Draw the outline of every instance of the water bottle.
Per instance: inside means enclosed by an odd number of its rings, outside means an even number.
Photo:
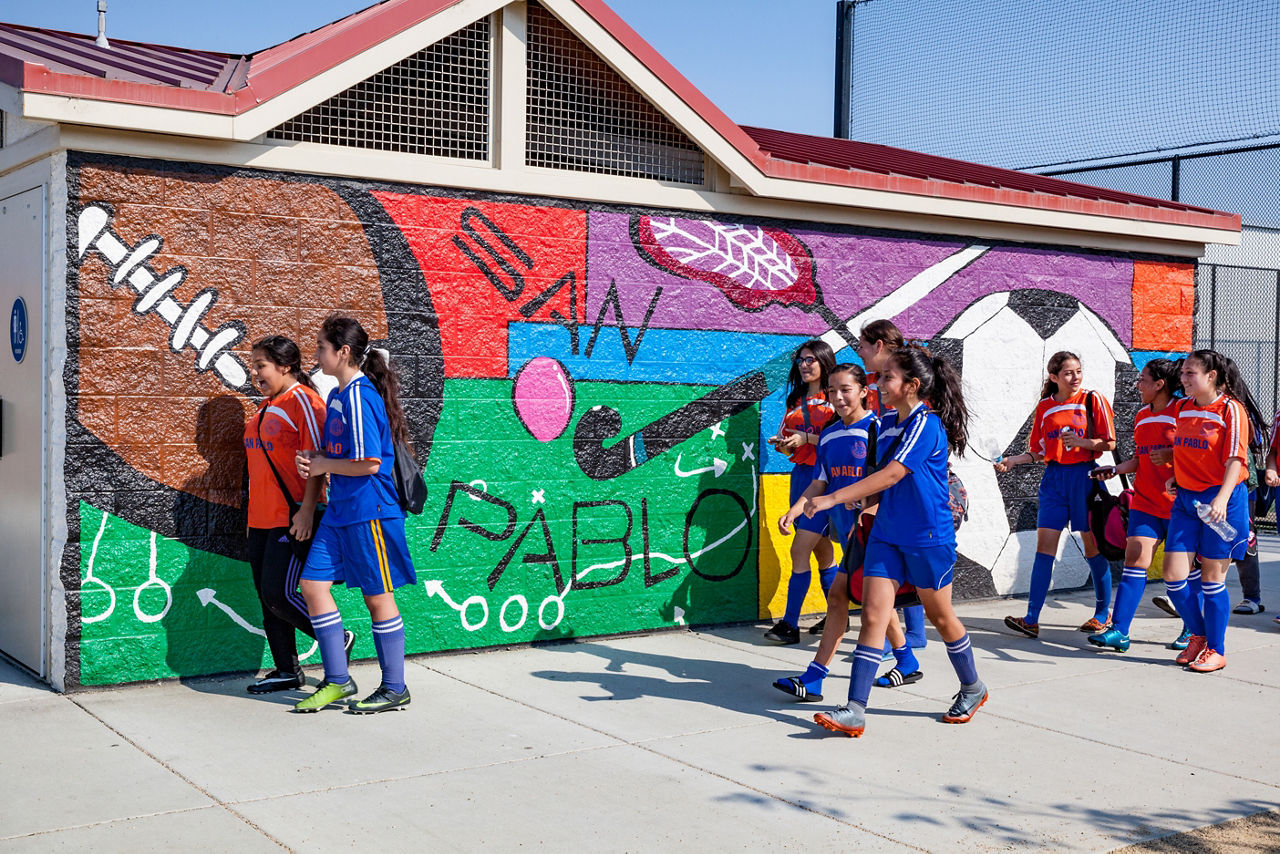
[[[996,464],[1000,463],[1003,458],[1002,450],[1003,446],[997,438],[993,437],[988,437],[981,441],[981,446],[979,450],[979,455],[988,459],[991,463]]]
[[[1194,500],[1193,505],[1200,519],[1212,530],[1226,542],[1230,543],[1235,540],[1237,533],[1236,529],[1229,523],[1225,519],[1221,521],[1210,521],[1211,506]]]

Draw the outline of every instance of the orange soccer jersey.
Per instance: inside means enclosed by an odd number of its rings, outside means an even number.
[[[1093,434],[1088,438],[1115,440],[1114,415],[1110,404],[1102,394],[1083,390],[1060,402],[1051,397],[1042,398],[1036,408],[1029,445],[1032,452],[1043,457],[1044,461],[1071,464],[1095,460],[1102,453],[1078,448],[1069,450],[1062,442],[1062,429],[1070,428],[1083,437],[1088,431],[1089,412],[1085,407],[1092,407]]]
[[[784,431],[791,430],[818,435],[834,416],[834,409],[827,401],[825,392],[819,392],[816,396],[809,397],[787,411],[783,421],[783,436],[791,435]],[[813,465],[816,460],[816,445],[806,444],[794,450],[789,457],[792,463],[798,465]]]
[[[1178,487],[1198,492],[1222,486],[1227,464],[1233,458],[1242,461],[1236,483],[1247,481],[1247,447],[1249,432],[1249,424],[1243,403],[1222,393],[1212,402],[1202,408],[1192,398],[1180,402],[1174,444],[1174,467]]]
[[[244,436],[249,474],[250,492],[248,521],[250,527],[264,529],[290,526],[289,506],[281,493],[279,485],[266,458],[268,454],[295,501],[300,503],[306,483],[297,472],[293,458],[298,450],[316,450],[322,448],[321,431],[326,415],[325,405],[318,393],[299,383],[277,397],[265,401],[247,421]]]
[[[1134,436],[1136,449],[1137,469],[1134,479],[1134,492],[1131,503],[1133,509],[1164,519],[1170,518],[1174,498],[1166,490],[1167,481],[1174,473],[1172,462],[1161,465],[1154,464],[1150,458],[1151,452],[1162,449],[1168,449],[1173,446],[1180,401],[1172,401],[1163,409],[1156,413],[1146,406],[1142,407],[1135,419]]]

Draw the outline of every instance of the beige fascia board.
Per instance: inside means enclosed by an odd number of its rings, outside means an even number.
[[[487,164],[307,143],[263,144],[191,139],[70,126],[61,129],[61,147],[88,152],[279,171],[578,201],[687,211],[698,214],[758,217],[914,232],[953,238],[959,236],[1072,247],[1195,258],[1203,254],[1204,239],[1166,237],[1167,229],[1131,234],[1074,229],[1015,221],[1011,216],[976,219],[943,216],[936,211],[899,210],[802,200],[766,198],[634,178],[529,167],[510,171],[491,168]],[[1005,214],[1016,214],[1016,209],[1003,208]]]
[[[317,105],[502,8],[506,0],[462,0],[408,29],[260,104],[247,110],[235,117],[231,138],[240,141],[252,140]]]
[[[0,175],[5,175],[35,161],[48,156],[62,147],[60,129],[59,125],[50,125],[13,143],[0,148]]]
[[[157,133],[204,138],[230,138],[232,131],[232,117],[228,115],[173,108],[150,106],[29,92],[23,94],[22,114],[25,118],[62,123],[68,125],[150,131]]]

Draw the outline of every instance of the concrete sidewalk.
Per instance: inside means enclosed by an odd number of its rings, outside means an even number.
[[[765,624],[410,660],[408,674],[415,702],[407,711],[362,718],[332,710],[304,717],[287,713],[299,694],[250,697],[244,676],[59,695],[0,664],[0,851],[339,850],[363,844],[479,850],[497,845],[552,850],[631,851],[671,848],[832,851],[1052,849],[1102,851],[1280,806],[1280,627],[1271,620],[1280,604],[1280,540],[1263,542],[1265,615],[1231,618],[1226,671],[1200,676],[1175,667],[1165,646],[1181,625],[1144,603],[1126,656],[1096,651],[1075,628],[1090,615],[1085,593],[1050,598],[1039,642],[1013,636],[1000,625],[1004,613],[1023,613],[1022,599],[961,604],[991,700],[968,726],[939,723],[957,683],[936,633],[922,652],[923,681],[901,689],[874,689],[866,737],[856,741],[815,728],[811,714],[845,701],[852,638],[845,639],[821,704],[796,704],[769,686],[774,678],[803,671],[817,639],[783,649],[762,640]],[[377,686],[376,662],[352,668],[362,689]],[[1145,600],[1164,589],[1149,584]]]

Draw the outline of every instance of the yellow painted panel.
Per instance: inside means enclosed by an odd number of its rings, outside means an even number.
[[[789,507],[789,474],[766,474],[761,476],[760,503],[759,593],[760,619],[779,619],[785,612],[787,588],[790,578],[790,559],[791,537],[781,535],[776,523]],[[825,614],[826,602],[818,580],[816,561],[810,555],[811,584],[802,609],[803,614]],[[841,552],[838,544],[835,550],[836,560],[840,560]]]

